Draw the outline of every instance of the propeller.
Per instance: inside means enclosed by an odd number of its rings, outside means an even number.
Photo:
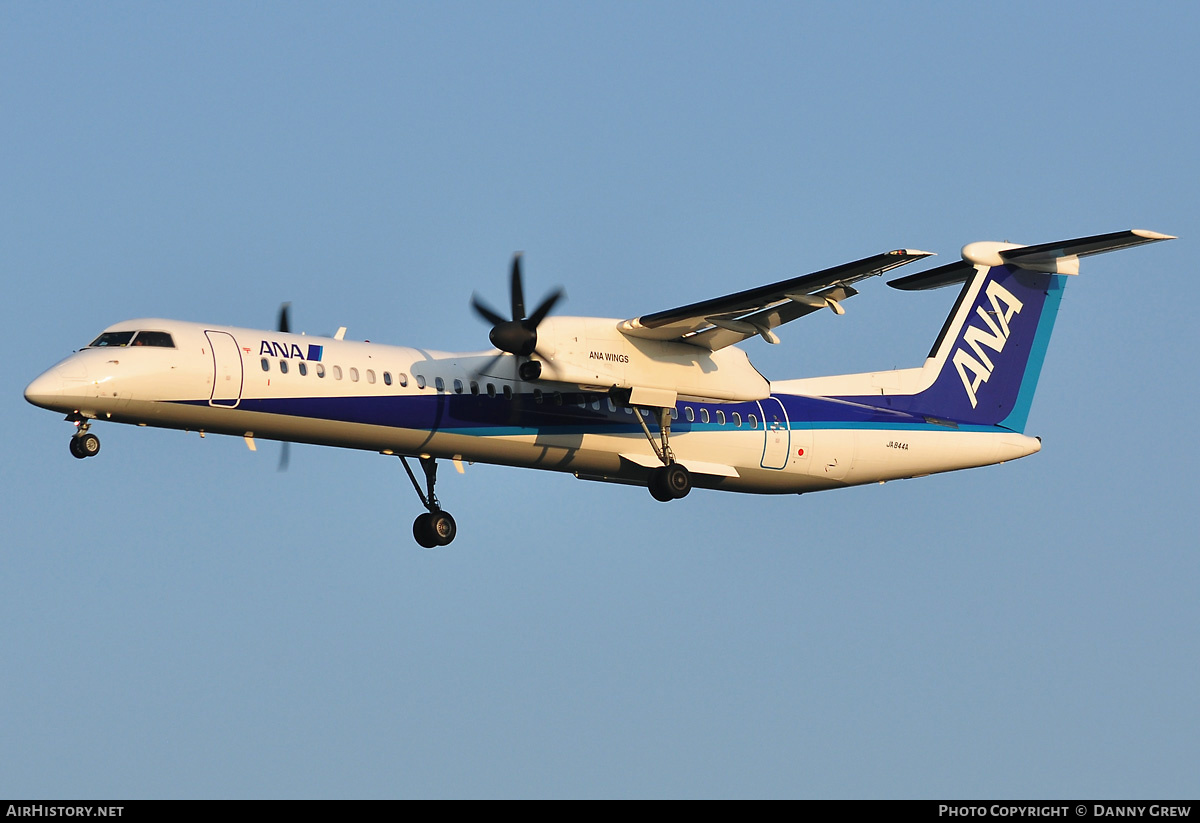
[[[522,280],[521,265],[522,253],[516,253],[513,258],[510,277],[511,319],[506,319],[479,298],[478,294],[473,294],[471,304],[478,315],[493,326],[489,334],[489,341],[502,352],[522,357],[528,357],[537,352],[537,328],[564,295],[561,288],[551,292],[530,315],[526,316]],[[488,366],[495,363],[495,358]]]
[[[278,330],[282,333],[290,333],[290,302],[285,302],[281,304],[278,316]],[[277,471],[282,472],[287,471],[290,461],[290,450],[291,442],[282,440]]]

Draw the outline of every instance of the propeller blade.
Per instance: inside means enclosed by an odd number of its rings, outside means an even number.
[[[499,360],[506,356],[506,353],[501,352],[491,358],[476,370],[476,375],[481,375],[488,374],[493,367],[497,364]]]
[[[477,294],[473,293],[471,304],[477,314],[493,325],[488,337],[494,347],[502,351],[522,357],[528,357],[537,347],[537,329],[564,295],[562,289],[557,289],[544,298],[531,317],[526,317],[523,289],[522,262],[523,253],[518,252],[513,256],[510,279],[510,292],[512,319],[506,319],[484,302]]]
[[[506,319],[501,316],[485,303],[475,294],[473,294],[471,304],[477,314],[489,322],[494,326],[506,322]]]
[[[513,320],[523,320],[525,316],[521,269],[521,262],[522,252],[514,254],[511,273],[511,304]]]
[[[281,304],[278,317],[278,331],[285,333],[290,333],[290,323],[289,319],[291,302],[285,302]]]
[[[547,297],[543,301],[526,321],[525,324],[527,328],[536,329],[550,312],[554,306],[565,294],[561,288],[556,290]]]
[[[288,441],[282,441],[281,445],[279,462],[276,471],[283,472],[287,471],[290,461],[290,451],[291,443]]]

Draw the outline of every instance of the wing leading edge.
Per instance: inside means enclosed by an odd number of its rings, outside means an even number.
[[[838,314],[843,313],[840,302],[856,294],[853,283],[929,256],[930,252],[901,249],[880,254],[818,272],[665,311],[645,315],[619,323],[618,328],[624,335],[647,339],[684,342],[715,351],[757,335],[772,344],[780,341],[771,329],[828,306]]]

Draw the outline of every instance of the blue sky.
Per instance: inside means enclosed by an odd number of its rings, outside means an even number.
[[[1200,735],[1195,403],[1197,182],[1197,11],[1193,4],[857,4],[652,3],[0,4],[0,270],[10,354],[4,371],[0,661],[0,795],[53,798],[438,796],[1195,797]],[[410,538],[419,505],[397,461],[370,454],[298,446],[282,475],[271,443],[251,454],[239,440],[100,424],[103,454],[84,462],[67,454],[68,423],[23,402],[23,385],[112,322],[141,315],[269,327],[281,301],[292,300],[294,328],[449,350],[485,348],[487,329],[468,310],[472,290],[501,306],[511,252],[524,249],[529,300],[563,284],[569,313],[628,318],[906,246],[936,251],[946,263],[970,240],[1039,242],[1134,227],[1180,235],[1175,242],[1089,259],[1067,290],[1027,430],[1045,441],[1041,454],[1000,467],[794,498],[699,493],[665,506],[641,490],[483,464],[444,474],[438,492],[461,529],[451,549],[424,552]],[[954,294],[901,294],[874,280],[837,316],[824,312],[782,329],[783,345],[747,344],[753,362],[776,379],[920,364]]]

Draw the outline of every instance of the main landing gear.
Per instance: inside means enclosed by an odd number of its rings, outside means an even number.
[[[655,408],[660,428],[659,442],[656,442],[639,409],[635,409],[635,416],[642,428],[656,455],[665,465],[652,470],[648,483],[650,494],[659,502],[666,502],[687,496],[692,486],[690,475],[686,467],[676,461],[669,444],[671,416],[671,408]]]
[[[79,430],[71,437],[69,445],[70,453],[75,457],[79,459],[95,456],[100,450],[100,440],[96,435],[89,433],[90,424],[87,419],[74,421]]]
[[[456,535],[456,524],[452,516],[441,508],[434,491],[437,468],[435,458],[422,456],[418,459],[425,474],[427,491],[423,492],[405,456],[399,455],[403,465],[422,503],[428,511],[418,516],[413,524],[413,534],[418,544],[425,548],[433,548],[450,544]]]

